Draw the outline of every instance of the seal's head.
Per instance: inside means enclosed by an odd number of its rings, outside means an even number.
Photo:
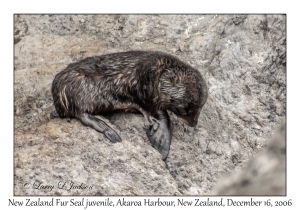
[[[202,108],[207,100],[208,94],[208,89],[205,81],[198,70],[191,68],[181,70],[167,69],[160,78],[158,90],[159,92],[159,96],[160,106],[162,109],[169,110],[176,114],[179,120],[192,127],[196,126],[198,121],[199,116]]]

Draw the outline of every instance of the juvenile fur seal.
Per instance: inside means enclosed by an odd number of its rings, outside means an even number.
[[[68,65],[67,68],[57,74],[54,79],[52,85],[52,92],[55,109],[50,115],[51,118],[58,117],[77,118],[84,124],[91,127],[104,134],[110,141],[114,142],[121,141],[120,136],[110,127],[103,121],[93,116],[95,114],[106,113],[115,110],[138,111],[144,114],[146,133],[152,144],[162,155],[162,160],[167,157],[170,147],[172,134],[170,120],[167,111],[168,110],[176,114],[181,121],[192,127],[196,126],[200,112],[207,99],[208,93],[208,89],[205,81],[199,71],[183,62],[177,58],[168,54],[160,52],[144,51],[129,51],[127,52],[113,53],[100,56],[89,57],[77,62]]]

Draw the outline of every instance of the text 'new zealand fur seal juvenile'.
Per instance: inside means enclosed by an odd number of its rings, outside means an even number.
[[[84,124],[91,127],[104,134],[110,141],[114,142],[121,141],[120,136],[109,126],[103,121],[92,115],[106,113],[115,110],[138,111],[144,114],[146,133],[152,144],[161,154],[164,160],[167,156],[170,148],[172,133],[170,119],[166,110],[168,110],[176,114],[181,121],[192,127],[196,126],[200,112],[206,101],[208,96],[208,89],[205,80],[199,71],[183,62],[177,58],[166,53],[147,51],[129,51],[85,58],[85,59],[68,65],[67,68],[57,74],[54,79],[52,85],[52,92],[55,109],[50,115],[51,118],[58,117],[77,118]]]

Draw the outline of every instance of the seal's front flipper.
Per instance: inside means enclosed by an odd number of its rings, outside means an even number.
[[[103,133],[110,141],[114,143],[117,142],[121,142],[122,140],[118,134],[110,127],[103,121],[87,113],[81,113],[76,116],[83,124],[93,128],[99,132]]]
[[[161,153],[163,161],[167,156],[170,148],[172,135],[170,120],[167,111],[158,110],[155,114],[154,118],[149,118],[155,122],[153,125],[146,129],[146,133],[153,147]]]
[[[143,114],[145,120],[144,124],[144,128],[150,132],[150,135],[153,135],[153,132],[157,130],[159,126],[159,124],[158,120],[153,117],[146,111],[140,107],[136,105],[136,107],[135,108]]]
[[[144,116],[145,120],[145,127],[147,136],[149,139],[153,147],[161,153],[163,161],[164,160],[165,160],[168,154],[170,147],[172,134],[170,120],[170,119],[167,112],[168,111],[158,110],[151,111],[151,115],[146,111],[140,107],[139,106],[135,107],[135,108],[141,112]]]
[[[160,125],[159,121],[153,117],[149,115],[149,116],[145,122],[145,127],[146,131],[149,131],[149,135],[151,136],[153,135],[155,131],[157,131]]]

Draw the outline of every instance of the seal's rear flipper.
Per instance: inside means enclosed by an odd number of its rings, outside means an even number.
[[[170,121],[167,111],[158,110],[158,111],[155,117],[156,119],[154,124],[146,129],[146,133],[153,147],[161,153],[163,161],[167,158],[171,143],[172,133]],[[158,122],[159,126],[156,125]]]
[[[81,113],[76,116],[83,124],[93,128],[99,132],[103,133],[110,141],[114,143],[118,141],[119,142],[123,141],[122,140],[118,134],[110,127],[103,121],[87,113]]]

